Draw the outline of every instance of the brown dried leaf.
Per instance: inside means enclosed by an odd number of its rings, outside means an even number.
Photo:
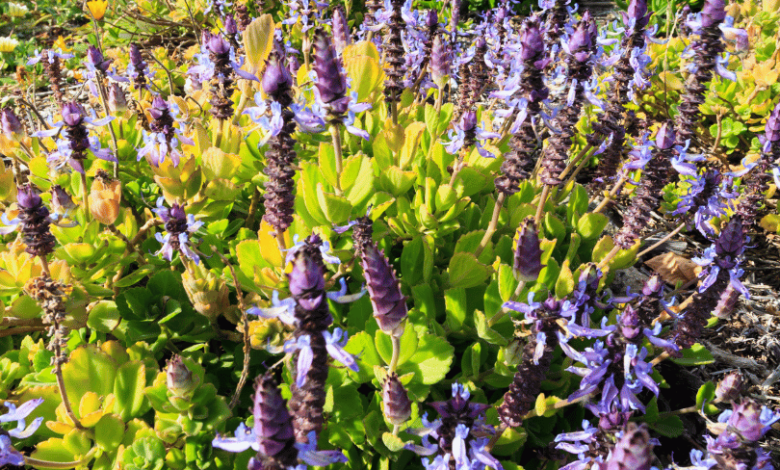
[[[647,261],[646,264],[661,276],[664,281],[673,285],[679,282],[686,283],[696,278],[701,269],[696,263],[673,252],[669,252],[662,255],[659,255]]]

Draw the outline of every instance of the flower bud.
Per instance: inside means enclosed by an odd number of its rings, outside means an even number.
[[[266,373],[265,375],[258,377],[255,383],[255,391],[253,408],[254,422],[254,432],[258,440],[258,450],[261,455],[275,464],[268,468],[288,468],[295,465],[297,461],[298,453],[295,443],[294,431],[291,417],[287,409],[287,402],[282,398],[277,382],[271,373]]]
[[[288,69],[284,66],[283,58],[278,51],[272,51],[266,63],[266,68],[262,80],[262,85],[264,90],[267,95],[274,96],[281,90],[289,90],[292,86],[293,80]]]
[[[2,132],[5,137],[13,141],[19,142],[22,138],[24,134],[23,126],[16,115],[10,107],[5,107],[0,112],[0,123],[2,127]]]
[[[92,184],[89,196],[89,206],[91,214],[96,220],[105,225],[112,225],[116,220],[119,214],[121,195],[121,184],[119,180],[114,180],[103,170],[98,170],[97,174]]]
[[[219,35],[211,35],[207,42],[207,49],[212,53],[219,56],[229,54],[231,46],[226,40]]]
[[[544,42],[542,33],[538,25],[538,18],[537,21],[528,20],[526,28],[522,31],[520,40],[522,45],[521,59],[525,61],[530,60],[538,60],[544,52]]]
[[[620,316],[619,319],[619,325],[621,333],[627,340],[631,341],[639,338],[643,331],[643,326],[640,318],[636,310],[630,305],[628,305]]]
[[[400,425],[408,421],[411,415],[411,402],[408,397],[408,394],[395,372],[391,372],[386,378],[383,384],[383,389],[382,393],[384,409],[384,413],[389,422],[395,425]]]
[[[765,139],[770,142],[775,143],[780,141],[780,103],[778,103],[773,110],[767,120],[765,127]]]
[[[168,362],[166,370],[166,383],[169,391],[174,397],[186,399],[193,393],[197,386],[197,381],[192,372],[185,364],[181,356],[175,354]]]
[[[53,185],[50,190],[51,192],[51,205],[55,213],[60,214],[64,214],[76,207],[76,205],[69,194],[59,185]]]
[[[314,41],[315,54],[314,55],[314,69],[317,75],[316,87],[319,92],[321,100],[326,104],[331,103],[344,97],[347,87],[346,79],[341,72],[341,65],[336,55],[331,39],[322,29],[318,29],[315,34]]]
[[[438,27],[438,13],[436,9],[430,9],[426,18],[426,27],[430,30],[431,30]]]
[[[32,210],[37,208],[42,205],[42,200],[38,192],[33,189],[31,185],[26,185],[18,189],[17,199],[17,203],[21,210]]]
[[[656,137],[656,146],[660,149],[670,149],[674,144],[676,136],[674,131],[674,127],[669,123],[664,123],[658,131]]]
[[[197,312],[207,317],[212,322],[216,321],[217,317],[230,309],[229,292],[228,287],[221,278],[210,271],[203,264],[199,263],[194,265],[189,269],[185,270],[182,275],[182,283],[189,299]]]
[[[443,86],[443,81],[445,77],[449,75],[450,60],[448,51],[442,35],[439,34],[434,37],[432,45],[431,62],[430,66],[432,79],[439,87]]]
[[[590,49],[592,47],[590,29],[590,22],[583,16],[582,20],[577,24],[572,34],[569,36],[568,45],[569,50],[573,54],[577,52]]]
[[[517,280],[525,282],[535,281],[544,266],[541,262],[542,251],[540,245],[537,229],[532,216],[524,220],[518,231],[518,238],[514,256],[513,270]]]
[[[300,296],[311,290],[323,291],[325,287],[322,267],[310,256],[304,256],[302,249],[296,255],[293,261],[292,269],[288,276],[289,278],[289,285],[290,291],[293,296]]]
[[[234,35],[238,33],[238,27],[234,18],[233,15],[227,15],[224,22],[225,32],[229,35]]]
[[[627,425],[622,437],[618,441],[607,459],[606,466],[606,470],[648,470],[652,467],[653,457],[651,440],[646,425],[638,426],[632,422]]]
[[[124,90],[116,83],[112,82],[109,89],[108,104],[111,112],[120,114],[127,111],[127,103]]]
[[[741,373],[737,370],[735,370],[725,376],[718,384],[715,393],[717,399],[721,401],[728,401],[732,402],[737,400],[741,396],[744,385],[744,379]]]
[[[109,65],[111,64],[112,60],[106,60],[100,50],[94,46],[89,46],[87,53],[87,59],[90,64],[96,69],[101,71],[105,73],[108,69]]]
[[[350,41],[349,28],[345,14],[341,6],[336,6],[333,12],[332,24],[333,42],[335,47],[338,52],[341,52],[349,45]]]
[[[362,265],[369,295],[374,311],[373,315],[382,331],[389,335],[400,336],[404,328],[403,323],[408,314],[405,298],[401,292],[400,285],[393,270],[384,254],[378,250],[375,244],[371,243],[366,245],[362,254]]]

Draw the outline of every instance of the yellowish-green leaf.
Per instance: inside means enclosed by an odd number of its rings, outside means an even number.
[[[275,29],[275,24],[270,14],[265,14],[260,17],[252,21],[243,33],[244,44],[246,49],[247,61],[244,67],[251,73],[256,75],[263,70],[265,62],[271,51],[273,44],[273,37]]]

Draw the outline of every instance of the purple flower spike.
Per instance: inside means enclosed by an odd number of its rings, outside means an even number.
[[[606,462],[606,470],[648,470],[652,467],[652,463],[654,458],[652,451],[652,445],[649,433],[645,424],[638,426],[634,423],[629,423]]]
[[[191,247],[190,235],[198,230],[204,223],[200,221],[196,221],[192,214],[186,214],[183,206],[174,203],[170,209],[164,207],[164,198],[160,197],[157,202],[157,208],[153,210],[161,219],[165,225],[166,234],[164,236],[159,232],[154,236],[163,246],[157,254],[162,254],[164,259],[171,261],[174,255],[178,252],[181,256],[186,257],[198,264],[200,260],[199,256]]]
[[[400,285],[393,269],[390,265],[389,261],[374,243],[367,243],[362,252],[362,265],[369,295],[374,311],[374,316],[381,330],[389,335],[400,336],[405,328],[403,323],[408,313],[405,298],[401,292]]]
[[[702,22],[702,27],[707,28],[707,27],[716,26],[722,22],[726,17],[725,4],[724,0],[707,0],[701,12]]]
[[[744,377],[737,369],[728,374],[718,383],[715,394],[717,399],[721,401],[736,401],[742,394],[744,386]]]
[[[542,251],[540,248],[540,242],[537,229],[533,218],[529,217],[524,220],[521,226],[518,230],[518,239],[515,251],[513,268],[516,279],[520,281],[527,282],[535,281],[543,267],[541,260]]]
[[[64,105],[61,110],[61,115],[66,126],[74,127],[79,125],[83,123],[85,116],[85,112],[83,108],[79,103],[73,102],[69,102]]]
[[[347,88],[346,78],[341,71],[341,62],[336,55],[336,52],[331,39],[322,29],[318,29],[315,33],[314,40],[314,46],[315,50],[314,59],[314,69],[317,75],[316,87],[319,93],[321,101],[326,104],[331,104],[344,98]]]
[[[450,57],[448,48],[444,41],[444,37],[441,33],[434,37],[432,44],[431,61],[431,75],[434,82],[439,86],[443,86],[443,79],[450,74]]]
[[[338,52],[342,52],[350,43],[350,39],[349,26],[347,22],[347,19],[342,7],[339,5],[333,10],[332,26],[333,40],[335,47]]]
[[[538,56],[544,53],[544,41],[542,32],[537,19],[536,21],[529,21],[520,38],[522,48],[521,57],[523,61],[538,60]]]
[[[255,385],[254,406],[253,404],[254,425],[253,430],[259,442],[259,452],[268,468],[287,468],[297,463],[298,451],[295,445],[294,431],[291,418],[287,410],[286,402],[282,397],[279,390],[277,381],[270,373],[266,374],[257,378]]]
[[[293,82],[292,76],[283,62],[283,56],[275,51],[270,54],[262,80],[262,85],[265,93],[271,96],[275,96],[282,90],[287,91],[292,86]]]
[[[106,60],[100,50],[94,46],[90,46],[87,51],[87,56],[88,64],[95,69],[102,71],[100,72],[106,73],[112,61],[113,60]]]
[[[127,109],[127,102],[124,91],[118,84],[112,82],[109,88],[108,104],[111,111],[115,113],[124,113]]]
[[[656,146],[660,149],[670,149],[674,145],[676,138],[673,125],[670,125],[670,123],[664,123],[657,133],[656,138]]]
[[[56,241],[50,230],[51,220],[49,216],[49,210],[43,205],[42,200],[38,193],[30,185],[26,185],[18,189],[17,199],[20,212],[18,217],[21,223],[20,228],[23,238],[24,243],[27,245],[26,252],[34,256],[39,256],[44,257],[53,252]]]
[[[406,390],[400,381],[396,373],[392,372],[386,378],[383,384],[382,397],[383,397],[384,413],[388,420],[395,425],[399,425],[408,421],[411,415],[411,403]]]
[[[765,127],[765,140],[769,142],[774,143],[780,142],[780,104],[775,106],[775,107],[768,118]]]
[[[632,0],[629,5],[627,12],[628,18],[636,22],[634,27],[640,29],[644,29],[647,25],[649,21],[650,15],[647,14],[648,8],[647,0]]]
[[[24,130],[21,123],[16,115],[10,107],[4,107],[0,113],[0,123],[2,127],[2,132],[5,137],[13,141],[20,141],[24,133]]]

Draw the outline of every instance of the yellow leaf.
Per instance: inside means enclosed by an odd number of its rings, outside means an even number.
[[[263,219],[258,234],[258,241],[260,245],[260,250],[262,258],[273,266],[282,267],[282,264],[284,257],[279,248],[278,240],[270,234],[274,229]],[[293,245],[289,231],[284,233],[285,246],[290,247]]]
[[[776,232],[780,231],[780,215],[774,214],[770,214],[763,217],[760,222],[761,227],[768,231],[772,232]]]
[[[768,60],[757,64],[753,67],[752,72],[757,87],[767,88],[777,82],[780,76],[780,72],[775,67],[774,61]]]
[[[666,88],[673,90],[681,90],[685,87],[682,82],[673,72],[667,71],[663,71],[658,75],[660,80]]]
[[[405,129],[403,146],[401,150],[400,163],[401,169],[405,169],[412,161],[419,145],[422,134],[426,127],[425,123],[417,121],[412,123]]]
[[[243,37],[246,50],[247,62],[244,67],[251,73],[258,75],[263,68],[273,46],[273,38],[275,29],[275,25],[271,15],[265,14],[258,18],[253,20],[243,33]]]
[[[547,405],[546,398],[544,393],[540,393],[537,398],[535,404],[535,409],[537,416],[543,416],[547,409]]]
[[[345,68],[349,77],[351,78],[355,90],[358,94],[358,101],[365,101],[371,93],[377,89],[383,80],[383,72],[379,64],[378,53],[374,44],[366,41],[357,44],[348,46],[343,53]]]

